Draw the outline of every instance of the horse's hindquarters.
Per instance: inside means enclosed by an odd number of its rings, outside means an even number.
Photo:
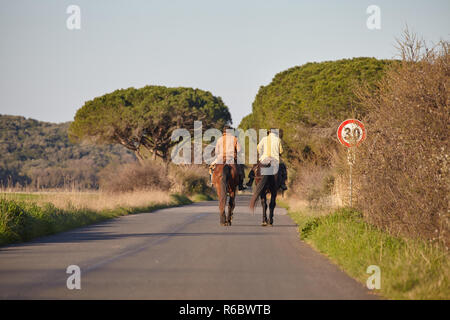
[[[216,188],[217,193],[219,201],[219,207],[220,223],[223,225],[231,225],[231,221],[234,208],[234,202],[236,193],[236,189],[239,182],[238,172],[237,168],[235,164],[218,164],[214,170],[213,175],[213,181]],[[225,217],[225,209],[228,196],[229,194],[230,198],[228,205],[228,213]]]

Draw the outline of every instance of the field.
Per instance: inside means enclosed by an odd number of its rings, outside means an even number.
[[[4,192],[0,193],[0,245],[30,240],[40,236],[48,235],[123,215],[148,212],[167,207],[186,204],[201,200],[205,200],[205,196],[197,195],[192,196],[192,200],[185,196],[156,190],[149,190],[115,194],[99,192],[46,192],[32,193]]]

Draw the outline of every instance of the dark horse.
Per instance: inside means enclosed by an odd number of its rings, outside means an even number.
[[[261,167],[269,167],[266,165],[258,164],[255,174],[255,190],[252,196],[250,203],[250,207],[253,211],[258,197],[261,197],[261,201],[263,212],[262,226],[266,226],[268,225],[273,226],[273,219],[274,209],[276,205],[276,199],[278,190],[280,186],[280,169],[275,174],[263,175],[261,173]],[[267,219],[267,196],[270,192],[269,219]],[[266,168],[270,171],[273,169]]]
[[[232,221],[233,212],[235,205],[236,189],[239,183],[239,177],[237,168],[237,164],[217,164],[214,170],[212,179],[219,199],[220,224],[224,226],[230,226]],[[229,195],[228,212],[227,216],[225,216],[225,209],[227,198],[227,194]]]

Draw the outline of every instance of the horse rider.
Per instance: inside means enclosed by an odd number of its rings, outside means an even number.
[[[223,129],[223,134],[217,141],[215,149],[215,153],[216,159],[210,164],[209,170],[212,182],[212,174],[214,170],[215,166],[221,158],[223,164],[230,163],[235,163],[236,165],[239,177],[239,182],[238,189],[241,190],[247,189],[243,184],[245,175],[244,170],[244,164],[237,164],[237,156],[241,151],[241,147],[236,136],[230,133],[227,133],[227,129],[229,131],[233,130],[230,126],[226,125]]]
[[[278,162],[280,174],[280,188],[284,191],[288,189],[285,183],[287,179],[287,171],[286,167],[284,163],[280,161],[280,156],[283,152],[283,148],[281,142],[280,136],[282,136],[282,130],[271,128],[273,129],[268,130],[268,135],[262,139],[259,143],[257,147],[258,154],[260,154],[259,163],[255,164],[249,173],[249,180],[246,185],[250,187],[252,184],[255,177],[255,173],[258,165],[262,163],[266,163],[274,160]]]

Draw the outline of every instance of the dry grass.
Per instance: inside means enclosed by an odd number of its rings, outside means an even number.
[[[334,205],[333,189],[334,185],[333,169],[327,167],[316,165],[312,163],[304,163],[296,167],[295,173],[291,175],[290,181],[291,179],[290,189],[288,192],[289,198],[302,202],[302,205],[306,205],[310,208],[327,208]]]
[[[290,196],[280,201],[283,205],[288,207],[290,211],[295,212],[301,212],[303,216],[308,218],[313,217],[318,217],[323,216],[327,214],[335,207],[326,205],[321,206],[311,207],[310,203],[308,200],[295,196]]]
[[[15,193],[0,193],[0,245],[17,242],[27,241],[42,236],[56,233],[117,217],[125,215],[151,211],[169,207],[192,203],[192,201],[183,195],[175,194],[170,195],[166,192],[158,191],[140,191],[136,192],[117,194],[96,192],[96,193],[79,192]]]
[[[87,209],[97,211],[112,209],[123,207],[129,208],[138,207],[144,207],[150,204],[169,204],[171,201],[170,193],[159,190],[143,190],[141,191],[127,192],[121,193],[93,192],[41,192],[29,193],[3,192],[0,197],[9,200],[23,200],[33,202],[39,205],[43,205],[46,203],[51,203],[56,207],[62,209]]]

